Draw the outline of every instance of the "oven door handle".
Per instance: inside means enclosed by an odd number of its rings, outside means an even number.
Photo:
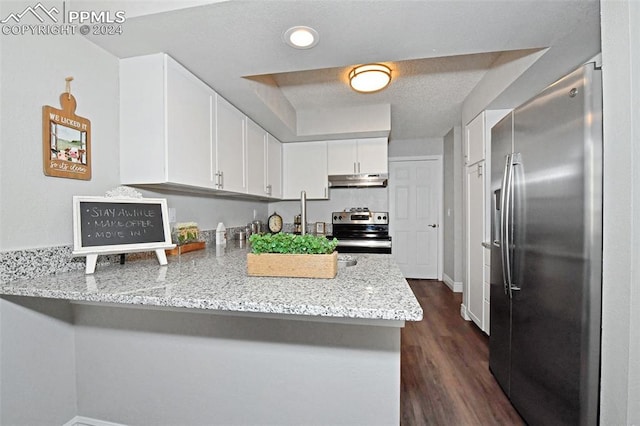
[[[338,240],[338,247],[342,246],[345,247],[361,247],[368,248],[366,247],[377,248],[391,248],[391,240],[373,240],[369,239],[357,240]]]

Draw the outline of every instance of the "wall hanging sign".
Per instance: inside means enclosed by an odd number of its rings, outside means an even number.
[[[70,90],[70,83],[74,77],[66,77],[66,90],[60,97],[61,110],[50,106],[43,106],[43,151],[44,171],[45,175],[59,177],[87,180],[91,180],[91,124],[88,119],[75,115],[77,103]]]
[[[85,196],[73,196],[73,204],[74,256],[86,256],[86,274],[94,273],[98,255],[131,253],[131,252],[154,251],[161,265],[167,265],[165,250],[174,248],[176,244],[172,244],[166,199],[147,198],[109,194],[105,197]]]

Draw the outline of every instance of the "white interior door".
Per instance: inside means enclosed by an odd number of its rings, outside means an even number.
[[[405,277],[409,278],[440,279],[441,247],[441,241],[442,163],[441,156],[433,159],[424,160],[390,161],[389,168],[390,231],[392,238],[392,253]]]

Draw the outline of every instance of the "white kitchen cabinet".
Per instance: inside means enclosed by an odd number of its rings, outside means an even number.
[[[491,270],[490,267],[491,249],[483,246],[484,262],[484,268],[483,283],[484,287],[483,291],[484,295],[483,328],[486,334],[489,334],[490,328],[490,274]],[[487,176],[487,180],[489,179]]]
[[[282,145],[283,153],[283,199],[299,199],[301,191],[306,191],[307,199],[328,199],[328,191],[327,154],[327,141],[321,141],[317,142],[287,143]]]
[[[388,148],[387,138],[371,138],[367,139],[334,140],[327,142],[328,150],[328,175],[339,175],[364,173],[377,174],[388,173]]]
[[[246,119],[246,136],[247,158],[247,189],[249,194],[263,196],[268,195],[267,186],[267,132],[250,119]]]
[[[489,278],[490,265],[489,260],[489,250],[483,247],[482,242],[491,242],[490,233],[491,197],[488,177],[491,173],[491,128],[511,110],[485,110],[465,126],[465,140],[464,147],[466,170],[465,187],[464,191],[466,195],[464,208],[466,225],[465,249],[467,269],[465,275],[464,298],[468,315],[485,333],[489,334],[489,309],[490,305]]]
[[[377,174],[388,173],[388,138],[371,138],[367,139],[358,139],[358,169],[359,173],[364,173]]]
[[[486,110],[481,113],[465,126],[465,165],[471,165],[483,160],[490,160],[491,150],[490,140],[491,138],[491,128],[512,110],[504,109],[502,110]]]
[[[213,188],[212,174],[210,158],[215,152],[212,137],[212,111],[215,92],[165,53],[124,59],[120,63],[120,179],[122,184],[171,184],[194,187]]]
[[[328,175],[336,175],[353,174],[357,173],[357,140],[332,140],[327,142],[328,160]]]
[[[483,112],[466,125],[466,154],[465,163],[468,165],[474,164],[485,159],[485,113]]]
[[[246,133],[247,155],[247,186],[249,194],[263,197],[267,196],[273,198],[278,199],[282,198],[282,153],[281,142],[275,138],[251,120],[247,119]]]
[[[282,172],[282,143],[271,135],[267,133],[267,191],[269,196],[276,199],[280,199],[283,197]]]
[[[246,116],[239,110],[219,95],[216,95],[215,133],[216,137],[216,162],[215,174],[217,188],[227,191],[243,193],[247,193],[246,174],[246,163],[245,124]]]
[[[484,169],[485,163],[482,161],[466,168],[467,203],[466,218],[466,244],[467,254],[466,289],[467,315],[483,330],[489,330],[485,326],[485,295],[484,274],[485,264],[485,248],[481,245],[485,240],[485,190],[486,174]]]

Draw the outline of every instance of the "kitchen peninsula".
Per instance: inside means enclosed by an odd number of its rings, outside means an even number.
[[[131,261],[124,265],[101,265],[93,276],[76,271],[1,284],[2,320],[0,330],[6,343],[1,349],[2,409],[12,411],[15,418],[27,423],[34,403],[46,410],[40,399],[48,392],[52,412],[66,405],[76,410],[65,421],[78,416],[125,424],[342,424],[390,425],[399,423],[400,367],[400,331],[406,321],[420,321],[423,312],[390,254],[361,254],[355,267],[340,268],[335,280],[250,277],[246,275],[246,249],[230,245],[223,254],[213,249],[170,258],[168,266],[158,266],[154,259]],[[27,364],[31,356],[38,353],[38,365]]]

